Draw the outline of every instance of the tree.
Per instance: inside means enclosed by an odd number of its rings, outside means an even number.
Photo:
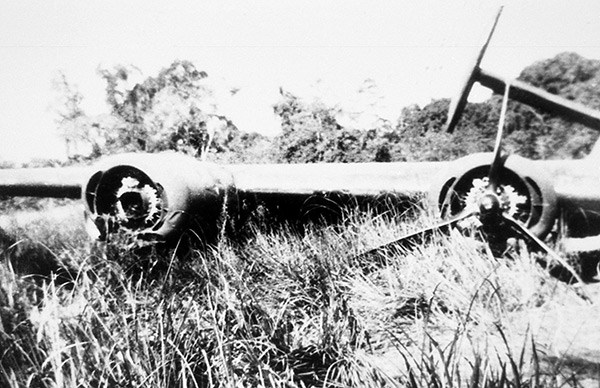
[[[208,151],[208,160],[219,163],[235,163],[239,164],[248,163],[274,163],[276,160],[276,154],[272,138],[256,133],[252,133],[237,131],[230,131],[227,136],[218,136],[213,141],[213,145]]]
[[[54,110],[58,117],[56,120],[58,133],[64,139],[67,155],[68,157],[72,158],[82,154],[90,155],[95,158],[101,154],[101,141],[98,128],[94,126],[82,107],[83,96],[78,90],[76,86],[71,84],[63,72],[59,72],[53,80],[53,87],[57,94],[57,100],[54,106]]]
[[[315,102],[307,104],[297,97],[280,89],[281,101],[273,107],[275,112],[281,119],[282,133],[277,138],[277,143],[280,161],[290,163],[311,163],[324,161],[324,152],[329,134],[342,128],[336,121],[332,112],[320,102]]]
[[[198,70],[188,61],[176,61],[156,75],[133,81],[140,74],[137,68],[120,66],[98,71],[106,83],[106,100],[110,108],[109,114],[92,117],[87,116],[81,107],[82,96],[63,74],[56,81],[56,88],[64,94],[58,112],[58,126],[72,155],[86,150],[92,158],[102,154],[129,151],[152,152],[174,150],[219,161],[242,163],[249,162],[285,162],[289,163],[450,160],[475,152],[492,151],[497,128],[502,96],[495,95],[485,102],[467,105],[457,128],[452,135],[444,131],[449,99],[433,100],[422,108],[414,105],[402,109],[397,126],[374,115],[369,128],[353,128],[364,125],[355,120],[343,120],[361,112],[349,113],[318,100],[306,101],[281,89],[281,99],[273,108],[281,121],[282,133],[273,140],[258,135],[241,134],[230,120],[220,111],[215,90],[206,73]],[[588,153],[598,136],[593,130],[511,100],[506,117],[504,146],[506,150],[532,159],[582,157]],[[585,59],[576,54],[564,53],[553,58],[535,63],[523,70],[519,79],[595,108],[600,108],[600,92],[596,86],[600,81],[600,61]],[[374,81],[366,80],[360,92],[362,98],[375,110],[379,95]]]
[[[519,75],[519,79],[550,92],[581,103],[592,108],[600,109],[600,90],[596,87],[600,81],[600,61],[587,59],[575,53],[566,52],[549,59],[539,61],[525,68]],[[579,124],[571,122],[553,114],[545,112],[537,112],[537,125],[533,126],[536,133],[534,142],[535,150],[533,157],[542,158],[581,158],[589,153],[598,136],[596,132]]]
[[[497,115],[488,103],[476,104],[468,104],[456,129],[452,134],[445,132],[445,126],[449,103],[449,99],[435,99],[421,109],[416,104],[403,109],[395,131],[393,150],[396,158],[411,161],[431,161],[450,160],[476,152],[490,151],[490,141],[495,133],[494,119]]]
[[[532,85],[543,89],[553,94],[562,95],[570,99],[577,99],[580,93],[581,88],[581,84],[585,84],[598,77],[598,73],[600,69],[600,61],[587,59],[576,53],[568,52],[558,54],[552,58],[539,61],[525,68],[517,78]],[[575,91],[568,95],[567,91]]]
[[[382,131],[378,129],[366,130],[345,128],[339,124],[336,118],[339,110],[327,106],[320,101],[314,101],[307,103],[291,93],[281,90],[281,100],[274,108],[276,114],[281,118],[282,126],[282,133],[277,137],[278,161],[288,163],[343,162],[391,161],[388,147],[380,141]]]
[[[110,109],[109,113],[91,117],[85,114],[81,106],[82,97],[73,86],[68,83],[64,75],[56,79],[56,89],[62,94],[57,109],[59,127],[70,147],[73,159],[96,158],[105,154],[136,151],[153,152],[173,150],[199,157],[207,157],[215,161],[228,162],[273,161],[272,154],[268,149],[271,142],[268,138],[255,134],[240,133],[234,123],[221,113],[216,96],[216,87],[209,82],[207,73],[197,70],[190,61],[175,61],[156,76],[142,78],[139,70],[132,66],[117,66],[111,69],[102,69],[97,72],[106,81],[106,101]],[[79,147],[72,146],[75,138]]]
[[[138,150],[148,152],[155,152],[167,150],[175,150],[197,156],[207,152],[215,136],[232,129],[234,124],[220,113],[211,85],[207,81],[208,76],[205,72],[197,70],[190,61],[175,61],[168,68],[162,69],[156,77],[149,77],[129,89],[126,83],[136,68],[116,67],[112,70],[99,70],[100,74],[106,81],[107,102],[110,106],[112,115],[118,119],[115,126],[111,129],[112,134],[106,136],[107,141],[105,145],[109,152],[117,152]]]
[[[450,135],[441,132],[446,119],[447,100],[434,100],[422,109],[416,106],[404,108],[397,130],[401,133],[401,147],[408,160],[448,160],[474,152],[490,151],[496,134],[502,97],[494,94],[490,99],[482,103],[468,104],[454,133]],[[504,130],[504,146],[506,151],[534,159],[567,158],[581,158],[589,153],[599,135],[595,131],[552,114],[514,101],[509,101]],[[563,53],[549,59],[535,63],[523,70],[519,79],[548,91],[579,102],[596,109],[600,109],[600,91],[596,86],[600,81],[600,61],[586,59],[574,53]]]

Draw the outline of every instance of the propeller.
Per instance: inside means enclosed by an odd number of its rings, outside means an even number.
[[[494,150],[492,154],[491,163],[468,171],[458,179],[451,179],[446,191],[442,192],[443,200],[440,206],[442,218],[448,218],[433,226],[420,230],[379,246],[359,255],[361,257],[378,253],[391,248],[409,249],[416,245],[425,243],[436,232],[448,233],[450,230],[469,218],[474,218],[493,252],[502,252],[506,251],[506,243],[509,237],[517,237],[527,241],[529,245],[545,253],[548,260],[554,261],[570,272],[573,278],[581,281],[580,277],[572,267],[546,244],[542,240],[538,235],[546,235],[549,223],[548,219],[553,219],[553,214],[542,213],[535,215],[536,206],[555,208],[555,198],[552,190],[540,190],[527,175],[523,178],[504,166],[509,156],[502,153],[502,146],[508,101],[510,93],[510,84],[506,82]],[[530,222],[535,218],[543,226],[532,231],[525,225]]]
[[[465,209],[464,211],[457,215],[441,222],[431,227],[424,228],[395,240],[389,242],[376,247],[357,255],[357,258],[367,257],[384,251],[392,248],[399,249],[410,249],[418,245],[426,243],[436,232],[447,233],[460,222],[467,219],[475,214],[475,209],[471,210]]]
[[[508,82],[481,69],[480,65],[503,10],[500,6],[487,37],[465,77],[460,90],[450,104],[446,130],[453,132],[465,108],[470,91],[475,81],[493,89],[497,93],[504,92],[494,149],[489,163],[490,154],[474,154],[456,161],[456,170],[439,185],[439,190],[434,191],[435,206],[439,208],[442,221],[431,227],[425,228],[369,250],[358,256],[371,255],[393,248],[409,249],[413,246],[427,242],[436,232],[447,233],[470,218],[475,218],[475,222],[493,252],[505,252],[508,238],[515,237],[526,241],[529,246],[545,253],[546,262],[553,261],[569,272],[572,278],[580,282],[581,278],[571,265],[542,241],[554,224],[557,212],[557,198],[549,179],[530,162],[515,155],[510,156],[502,152],[502,147],[508,99],[513,98],[518,101],[555,110],[573,117],[594,128],[600,128],[600,115],[576,104],[517,81]]]
[[[502,140],[504,123],[506,114],[509,87],[507,83],[506,90],[504,96],[493,156],[488,175],[488,180],[486,192],[479,200],[477,204],[468,204],[457,214],[431,227],[425,228],[395,240],[379,246],[361,254],[360,257],[370,255],[391,248],[409,248],[416,245],[425,243],[436,231],[447,233],[460,222],[474,216],[480,218],[480,221],[487,221],[496,220],[501,208],[501,203],[496,194],[500,189],[500,172],[504,164],[501,151]],[[452,208],[451,205],[455,192],[451,188],[447,192],[441,208],[444,214],[449,214]]]
[[[557,263],[569,272],[572,277],[580,283],[584,283],[576,270],[563,258],[559,255],[538,237],[534,234],[521,223],[517,221],[508,215],[503,215],[504,220],[516,231],[529,242],[529,244],[538,248],[538,250],[543,251],[546,255],[547,261],[553,261]]]

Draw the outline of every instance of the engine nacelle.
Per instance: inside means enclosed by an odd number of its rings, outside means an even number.
[[[552,228],[557,216],[557,197],[549,177],[531,161],[517,155],[509,155],[504,161],[504,165],[500,173],[500,195],[503,201],[504,211],[523,224],[538,237],[543,238]],[[455,161],[433,186],[430,192],[430,199],[435,208],[440,210],[442,217],[448,217],[460,213],[470,201],[476,200],[477,193],[483,191],[493,157],[492,153],[478,153],[461,158]]]
[[[176,240],[187,230],[193,230],[204,241],[210,241],[217,236],[230,208],[237,203],[233,178],[229,172],[216,165],[199,161],[190,157],[173,153],[162,154],[126,154],[108,158],[99,163],[98,169],[83,186],[83,198],[85,206],[86,220],[90,234],[101,240],[108,240],[113,233],[123,233],[144,241],[165,242]]]

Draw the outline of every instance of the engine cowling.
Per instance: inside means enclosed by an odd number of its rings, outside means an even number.
[[[549,177],[529,160],[517,155],[509,155],[505,160],[499,177],[500,183],[499,188],[502,210],[515,219],[523,224],[534,234],[540,238],[544,238],[553,226],[557,215],[557,198]],[[441,217],[446,218],[458,214],[471,202],[477,200],[477,194],[484,191],[493,155],[489,153],[479,153],[464,157],[453,162],[446,172],[441,175],[431,189],[429,197],[434,208],[439,210]]]
[[[227,216],[228,211],[237,204],[233,179],[229,172],[214,164],[199,161],[190,157],[173,153],[163,154],[126,154],[108,158],[97,164],[97,170],[83,186],[86,221],[90,234],[101,240],[107,240],[115,233],[122,233],[143,241],[168,242],[178,239],[186,230],[192,230],[203,241],[210,241],[216,237]]]

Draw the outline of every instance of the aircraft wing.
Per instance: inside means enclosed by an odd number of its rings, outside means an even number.
[[[549,175],[561,209],[564,223],[569,225],[571,235],[578,236],[596,234],[600,234],[600,167],[596,160],[588,158],[577,160],[560,160],[532,161]]]
[[[77,199],[81,198],[82,185],[90,175],[91,171],[91,167],[75,167],[53,168],[46,168],[0,169],[0,196],[17,196],[40,197],[69,198]]]
[[[240,165],[223,166],[232,173],[236,189],[243,192],[252,193],[259,196],[263,194],[280,194],[311,195],[317,193],[337,192],[357,196],[375,196],[385,193],[395,193],[401,196],[410,197],[417,196],[427,191],[431,185],[431,179],[448,163],[443,162],[399,163],[351,163],[289,164]]]
[[[370,209],[380,213],[395,208],[401,211],[414,205],[431,188],[433,180],[448,163],[442,162],[428,162],[426,163],[351,163],[238,165],[224,166],[231,172],[238,196],[244,206],[250,203],[250,207],[262,206],[270,210],[270,214],[282,219],[305,221],[318,218],[334,219],[342,215],[341,209]]]
[[[165,206],[160,220],[140,224],[124,221],[133,229],[160,231],[159,235],[175,234],[192,219],[204,219],[207,225],[216,225],[224,203],[228,201],[233,205],[228,210],[231,215],[263,205],[278,218],[305,220],[308,213],[322,214],[321,210],[338,215],[341,207],[368,205],[372,210],[383,204],[383,210],[389,210],[391,206],[411,206],[428,192],[444,171],[453,172],[453,162],[313,164],[216,165],[180,155],[151,155],[138,154],[119,156],[119,162],[104,164],[110,167],[90,167],[11,169],[0,170],[0,196],[20,196],[82,198],[82,188],[86,187],[84,201],[90,219],[99,220],[107,216],[123,216],[114,209],[124,208],[123,214],[128,214],[127,206],[148,208],[141,186],[155,187]],[[595,226],[600,229],[600,169],[594,159],[581,160],[529,161],[548,175],[561,207],[570,218],[569,225],[581,225],[582,230]],[[124,179],[133,177],[140,180],[140,186],[122,190]]]
[[[552,178],[554,189],[556,193],[563,203],[574,206],[588,203],[597,203],[600,210],[600,167],[596,161],[588,159],[580,159],[578,160],[554,160],[534,161],[533,163],[539,166],[547,172]],[[584,207],[590,208],[588,205]]]
[[[110,157],[91,167],[19,169],[0,170],[0,195],[46,197],[83,198],[88,220],[92,220],[99,232],[98,237],[103,238],[114,229],[114,222],[126,229],[159,239],[169,236],[176,236],[191,224],[197,224],[206,236],[215,232],[225,205],[229,215],[243,219],[251,211],[260,206],[267,209],[274,218],[304,221],[315,218],[339,216],[343,207],[368,208],[387,211],[396,206],[404,208],[411,206],[429,190],[436,176],[447,166],[448,162],[406,163],[291,164],[241,165],[218,165],[204,162],[182,155],[168,153],[164,154],[127,154]]]

